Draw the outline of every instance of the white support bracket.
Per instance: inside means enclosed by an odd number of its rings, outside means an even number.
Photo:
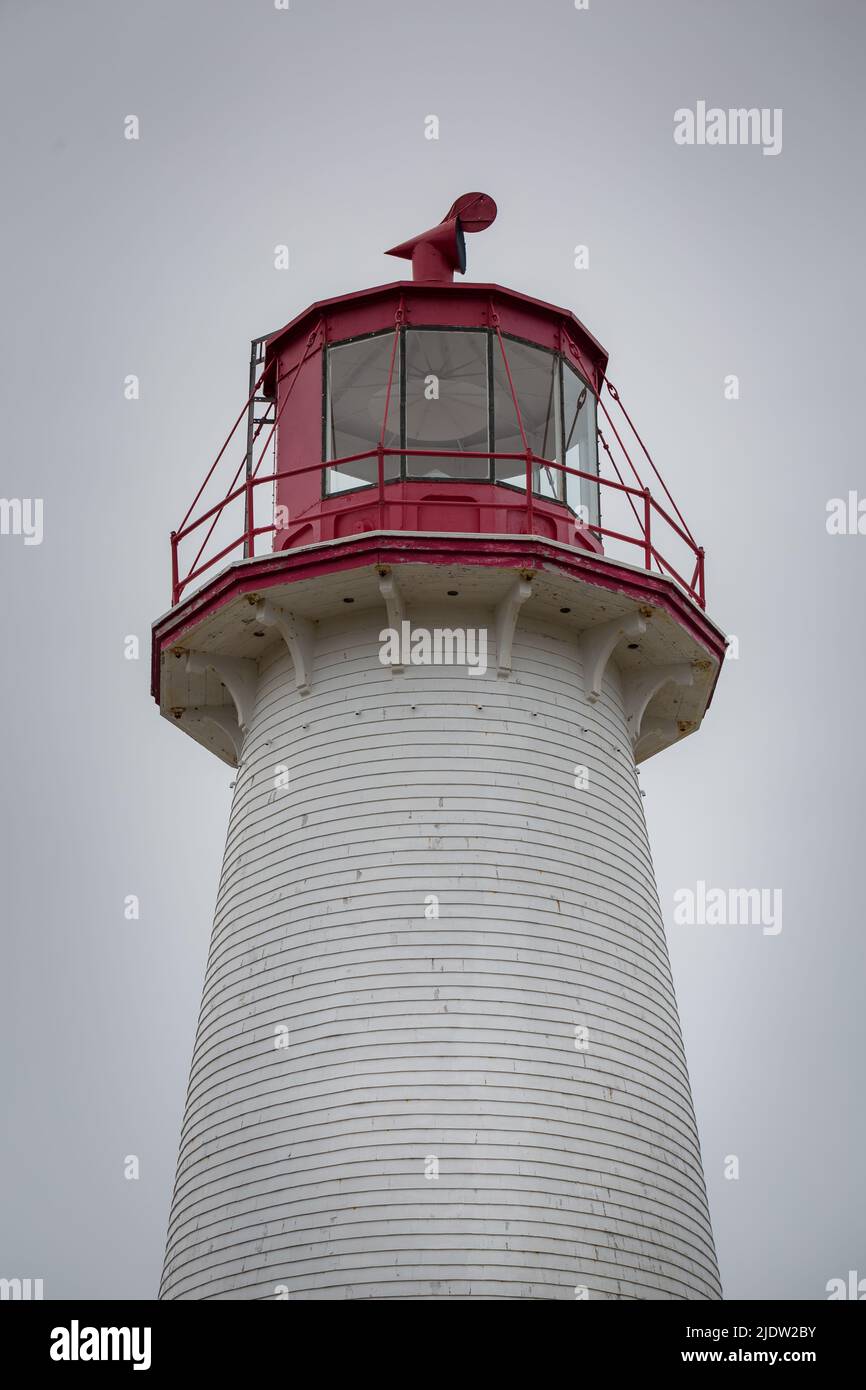
[[[627,727],[635,749],[641,737],[644,714],[651,700],[662,687],[670,683],[685,686],[692,686],[694,675],[690,663],[672,663],[627,673],[623,677],[624,708]]]
[[[239,766],[241,759],[243,736],[233,710],[227,705],[210,705],[208,706],[191,706],[182,711],[180,718],[185,724],[207,722],[215,724],[227,734],[235,751],[236,761]]]
[[[522,606],[531,595],[532,589],[531,582],[525,579],[517,578],[495,608],[495,632],[497,655],[497,675],[502,678],[508,678],[512,671],[512,655],[513,639],[520,610]]]
[[[660,747],[666,747],[677,740],[681,732],[679,723],[675,718],[647,716],[643,719],[640,733],[633,745],[635,760],[640,761]]]
[[[258,622],[276,627],[282,636],[294,665],[296,689],[300,695],[308,695],[312,687],[313,655],[315,628],[311,622],[290,612],[267,600],[259,600],[256,606],[256,618]]]
[[[403,624],[406,619],[404,601],[393,572],[380,576],[379,583],[379,591],[385,603],[389,627],[395,631],[401,638],[400,649],[402,653],[402,642]],[[392,674],[403,674],[406,668],[398,662],[389,664]]]
[[[241,734],[245,734],[254,707],[258,678],[257,663],[251,659],[227,656],[216,653],[191,651],[187,653],[186,668],[187,673],[203,673],[212,668],[228,690],[234,703],[237,714],[237,721]]]
[[[589,701],[595,703],[601,696],[606,668],[615,648],[623,638],[642,636],[646,630],[646,622],[640,614],[634,613],[622,618],[616,618],[584,632],[579,638],[578,645],[583,669],[585,692]]]

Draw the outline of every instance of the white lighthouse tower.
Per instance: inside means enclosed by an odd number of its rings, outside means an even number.
[[[173,607],[154,625],[154,693],[166,718],[238,770],[192,1063],[160,1293],[169,1299],[719,1299],[720,1289],[691,1095],[636,766],[699,727],[726,645],[704,608],[703,555],[606,379],[607,353],[570,312],[495,285],[452,281],[465,267],[464,235],[493,221],[493,200],[470,193],[434,228],[393,251],[412,260],[413,278],[315,304],[255,347],[238,475],[214,506],[203,492],[173,539]]]

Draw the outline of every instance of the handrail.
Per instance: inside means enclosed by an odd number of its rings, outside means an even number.
[[[197,492],[185,515],[181,524],[181,528],[185,525],[215,470],[225,453],[241,422],[247,413],[256,393],[264,378],[265,368],[254,383],[250,393],[236,420]]]
[[[557,500],[532,491],[532,473],[535,468],[553,469],[568,477],[575,477],[629,497],[639,527],[636,536],[593,522],[584,523],[585,529],[597,536],[640,548],[643,552],[644,569],[670,575],[701,607],[705,607],[704,580],[704,552],[645,487],[639,487],[540,456],[528,449],[524,452],[468,451],[442,449],[415,449],[381,444],[362,452],[262,475],[254,474],[232,488],[226,496],[190,522],[187,515],[181,528],[171,535],[172,567],[172,606],[178,603],[189,585],[234,551],[246,545],[246,553],[253,558],[256,538],[280,530],[275,521],[256,527],[254,516],[254,490],[289,477],[296,479],[308,474],[373,459],[377,460],[377,480],[359,491],[379,500],[381,521],[388,487],[403,480],[384,480],[384,459],[391,457],[430,457],[525,463],[526,471],[523,487],[528,535],[533,532],[533,496],[555,504]],[[244,530],[200,565],[201,548],[187,574],[181,576],[178,553],[181,542],[209,521],[215,522],[227,507],[244,497]],[[695,556],[695,568],[689,583],[660,551],[653,535],[652,517],[654,512]],[[478,506],[477,498],[449,498],[449,505]],[[631,499],[641,499],[643,508],[635,508]]]

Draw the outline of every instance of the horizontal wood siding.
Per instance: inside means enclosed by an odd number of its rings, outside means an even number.
[[[235,790],[189,1087],[161,1293],[168,1298],[502,1298],[573,1298],[580,1285],[594,1298],[718,1298],[720,1292],[689,1085],[643,810],[613,665],[598,705],[585,701],[575,641],[556,625],[518,624],[510,681],[449,666],[413,667],[396,676],[378,662],[381,612],[350,613],[319,631],[312,694],[297,696],[290,659],[282,653],[265,662]],[[481,625],[488,618],[456,606],[411,616],[417,626]],[[589,1028],[589,1050],[575,1048],[575,1025]],[[589,768],[588,789],[573,786],[577,763]],[[279,763],[289,766],[290,787],[274,786]],[[425,898],[438,896],[439,920],[425,917]],[[288,1048],[274,1046],[280,1026],[288,1028]]]

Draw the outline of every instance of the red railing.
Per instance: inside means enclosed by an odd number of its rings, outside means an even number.
[[[554,470],[563,476],[562,493],[566,496],[569,476],[609,490],[602,494],[625,519],[614,527],[587,520],[585,529],[601,539],[609,555],[612,547],[627,547],[624,557],[674,579],[701,607],[705,607],[705,565],[703,548],[698,546],[611,382],[606,383],[611,398],[619,408],[660,484],[671,510],[662,505],[643,483],[601,395],[595,398],[620,454],[620,461],[602,429],[598,428],[599,460],[606,459],[616,476],[589,473],[535,454],[529,447],[502,336],[495,323],[524,449],[519,452],[475,452],[415,449],[384,445],[386,410],[378,445],[363,452],[281,472],[276,470],[276,431],[298,376],[322,328],[321,324],[310,334],[301,361],[279,380],[293,377],[275,414],[257,461],[253,464],[254,446],[262,426],[251,433],[249,445],[226,495],[194,520],[189,519],[264,379],[264,371],[254,385],[251,394],[177,531],[171,533],[172,606],[178,603],[190,585],[235,551],[254,558],[258,538],[286,528],[277,524],[272,497],[271,514],[275,518],[264,525],[255,524],[257,488],[273,486],[282,478],[298,479],[304,475],[375,459],[377,463],[377,482],[359,488],[347,507],[369,507],[372,496],[376,499],[380,529],[385,529],[386,506],[395,506],[387,491],[397,480],[385,480],[385,461],[389,458],[428,458],[523,463],[523,486],[514,490],[522,494],[526,534],[533,534],[536,502],[555,503],[559,500],[533,491],[535,470]],[[243,528],[204,559],[205,550],[228,509],[243,502]],[[182,576],[180,570],[179,547],[206,527],[193,561]],[[448,499],[449,509],[458,504],[478,508],[477,496],[457,500],[450,489]],[[274,471],[260,475],[259,470],[268,448],[273,450]],[[625,482],[620,464],[627,464],[638,485]],[[672,543],[684,557],[676,568],[669,549]],[[390,398],[395,355],[392,351],[387,402]],[[394,343],[403,314],[399,310]],[[242,470],[246,469],[245,481],[238,483]]]
[[[177,604],[188,586],[233,552],[243,548],[246,556],[256,555],[256,538],[283,529],[274,522],[257,526],[255,519],[255,489],[289,477],[296,479],[308,473],[376,458],[378,477],[375,493],[383,525],[389,484],[384,477],[386,457],[429,457],[514,462],[523,460],[526,471],[524,510],[527,534],[532,534],[534,501],[556,501],[532,492],[533,471],[537,468],[551,469],[616,491],[629,499],[641,499],[641,510],[635,512],[640,523],[637,536],[591,522],[585,528],[597,536],[637,548],[642,554],[643,568],[664,573],[675,579],[701,607],[705,607],[704,552],[646,489],[581,471],[531,453],[492,453],[434,450],[427,451],[381,446],[364,452],[291,470],[248,478],[193,522],[172,533],[172,604]],[[209,521],[215,523],[228,506],[244,498],[244,529],[201,564],[201,546],[191,569],[181,578],[179,574],[178,553],[180,544]],[[695,558],[690,580],[685,577],[660,551],[654,537],[653,516],[666,524]],[[457,499],[449,492],[448,505],[478,506],[477,498]],[[369,505],[370,488],[362,488],[357,495],[362,499],[357,505]]]

